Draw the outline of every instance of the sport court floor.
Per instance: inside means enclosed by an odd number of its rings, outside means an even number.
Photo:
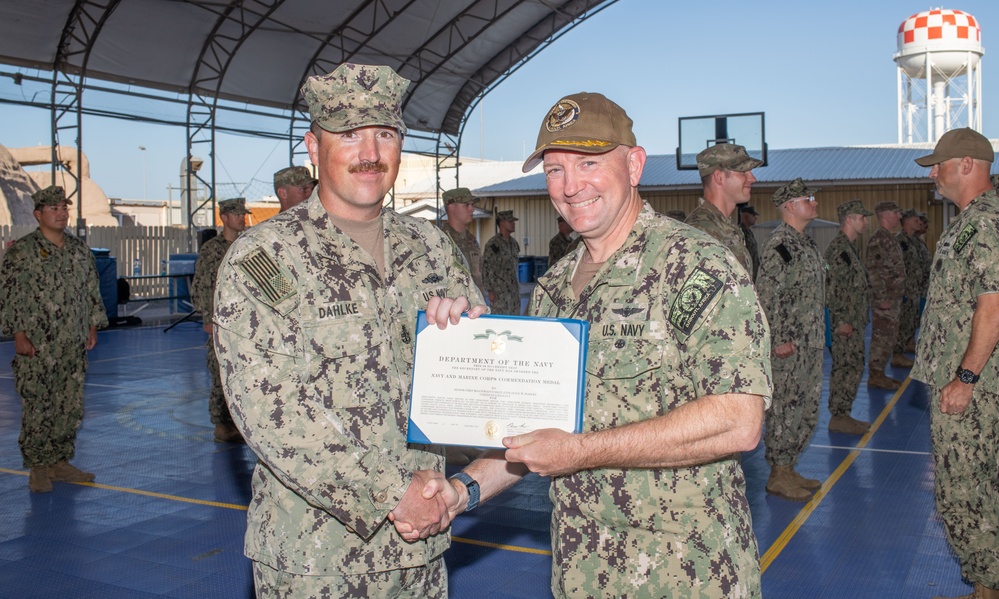
[[[10,370],[13,342],[0,342],[0,597],[7,599],[48,598],[252,598],[251,566],[242,551],[253,454],[243,445],[214,444],[207,412],[208,379],[204,358],[206,336],[199,323],[186,322],[165,333],[162,326],[103,331],[91,356],[86,395],[86,418],[78,439],[76,464],[98,475],[94,484],[56,483],[52,494],[29,494],[17,444],[21,413]],[[876,423],[865,439],[828,433],[826,405],[812,443],[801,459],[799,471],[824,481],[823,488],[809,504],[795,504],[765,495],[767,472],[761,447],[743,457],[756,532],[760,542],[764,597],[796,599],[917,599],[968,593],[933,509],[933,477],[928,430],[928,399],[921,385],[910,380],[897,394],[862,387],[852,414]],[[547,479],[531,476],[509,492],[453,523],[454,542],[446,557],[450,575],[450,596],[457,599],[550,597]]]

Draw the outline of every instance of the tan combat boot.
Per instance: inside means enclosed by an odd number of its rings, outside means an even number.
[[[47,466],[30,467],[29,476],[29,491],[33,493],[47,493],[53,491],[52,483],[49,477]]]
[[[52,481],[75,482],[92,482],[95,478],[94,473],[85,472],[73,466],[64,460],[50,466],[48,471],[49,477]]]
[[[813,492],[821,488],[822,483],[819,480],[806,478],[795,470],[793,466],[791,466],[790,475],[794,483],[807,490]]]
[[[800,502],[804,502],[811,498],[812,493],[798,484],[795,480],[793,474],[793,467],[789,465],[787,466],[772,466],[770,476],[765,488],[766,492],[775,496],[792,501]]]
[[[854,435],[863,435],[869,430],[870,424],[866,422],[857,420],[847,415],[842,416],[832,416],[829,423],[829,431],[843,434]]]
[[[895,367],[904,368],[911,368],[915,362],[902,354],[895,354],[891,360],[891,365]]]
[[[901,382],[887,376],[883,373],[875,372],[870,374],[867,383],[869,387],[889,390],[893,391],[898,389],[901,385]]]

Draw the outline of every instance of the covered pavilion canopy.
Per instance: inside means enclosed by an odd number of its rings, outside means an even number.
[[[617,0],[31,0],[0,0],[0,63],[52,72],[53,147],[61,136],[84,145],[79,116],[87,112],[84,92],[97,82],[112,82],[120,92],[138,95],[135,88],[149,88],[179,94],[187,106],[188,156],[200,154],[214,158],[214,135],[219,111],[232,110],[265,111],[286,119],[290,158],[303,151],[297,146],[308,125],[308,112],[299,90],[307,77],[329,72],[342,62],[388,65],[413,82],[404,101],[404,119],[412,134],[424,133],[431,146],[426,152],[454,157],[467,116],[484,95],[560,35]],[[210,189],[214,190],[214,164],[188,169]]]

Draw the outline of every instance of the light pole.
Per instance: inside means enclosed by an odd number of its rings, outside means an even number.
[[[143,164],[143,200],[147,199],[146,177],[146,147],[142,146],[138,146],[138,149],[142,152]]]

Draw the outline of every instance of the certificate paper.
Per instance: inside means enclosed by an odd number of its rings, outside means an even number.
[[[484,315],[472,320],[463,315],[458,325],[450,325],[443,331],[427,323],[425,312],[421,310],[418,315],[408,439],[412,443],[502,448],[501,438],[544,428],[556,428],[570,432],[581,431],[588,322],[578,320]]]

